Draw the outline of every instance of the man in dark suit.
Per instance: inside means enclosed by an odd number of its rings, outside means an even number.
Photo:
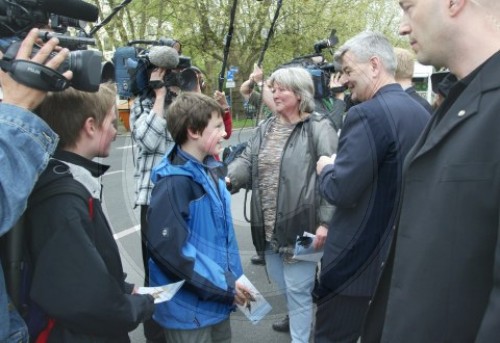
[[[407,35],[419,61],[424,64],[447,67],[458,79],[407,157],[404,167],[404,192],[394,239],[387,262],[368,313],[362,336],[362,343],[381,342],[432,343],[451,342],[499,342],[500,332],[500,96],[500,2],[496,0],[402,0],[403,17],[399,34]]]
[[[319,298],[316,321],[315,342],[355,342],[359,338],[363,319],[379,276],[380,266],[385,259],[391,230],[401,194],[401,180],[403,160],[430,118],[426,110],[409,96],[395,80],[396,59],[393,48],[383,35],[371,32],[364,32],[347,41],[337,52],[335,58],[342,67],[342,81],[349,89],[353,100],[360,103],[349,109],[339,140],[337,157],[322,156],[317,164],[321,194],[337,208],[330,224],[321,268]]]
[[[407,94],[411,96],[414,100],[424,107],[432,115],[433,110],[431,105],[425,98],[418,94],[413,84],[412,80],[414,72],[415,61],[415,57],[413,53],[406,49],[394,47],[397,61],[397,65],[395,74],[395,78],[396,82],[400,84]]]

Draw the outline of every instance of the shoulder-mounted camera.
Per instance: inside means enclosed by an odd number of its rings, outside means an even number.
[[[97,91],[101,82],[102,53],[94,50],[87,50],[87,45],[95,45],[94,39],[88,37],[82,27],[80,27],[80,36],[70,36],[67,32],[68,26],[76,27],[83,25],[81,21],[96,21],[98,17],[98,8],[84,1],[74,0],[0,0],[0,48],[4,55],[0,63],[1,68],[12,76],[17,81],[30,87],[45,91],[60,91],[70,86],[83,91]],[[46,41],[53,37],[57,37],[61,45],[71,50],[69,57],[55,70],[48,68],[43,65],[29,61],[15,60],[21,41],[32,27],[45,28],[51,31],[40,31],[39,38]],[[67,79],[61,74],[70,69],[73,73],[72,81]],[[33,46],[33,56],[41,47]]]
[[[282,65],[279,67],[300,66],[306,69],[311,75],[314,83],[315,95],[315,99],[322,99],[330,96],[329,82],[331,74],[335,73],[336,69],[335,64],[327,62],[322,50],[328,48],[333,56],[333,47],[338,43],[338,39],[336,35],[336,30],[332,29],[331,33],[329,38],[316,42],[313,47],[315,52],[312,54],[296,57],[293,60]]]
[[[143,94],[149,90],[162,87],[177,87],[182,90],[192,90],[199,77],[197,72],[191,64],[191,58],[181,54],[181,44],[176,40],[169,38],[162,38],[157,41],[141,40],[129,41],[126,47],[121,47],[116,49],[113,59],[115,70],[115,78],[119,96],[126,99]],[[155,68],[163,68],[167,71],[163,81],[157,81],[151,82],[150,77],[151,71]],[[134,46],[138,44],[145,44],[150,46],[146,48]]]

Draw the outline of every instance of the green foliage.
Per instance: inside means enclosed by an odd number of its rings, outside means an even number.
[[[98,31],[99,48],[110,52],[117,47],[126,45],[128,41],[140,39],[155,40],[161,37],[172,37],[182,42],[183,54],[191,57],[194,64],[204,71],[210,87],[208,93],[214,93],[222,66],[225,37],[228,32],[230,13],[234,0],[134,0],[121,11],[103,29]],[[327,38],[334,27],[337,31],[340,43],[365,29],[380,31],[387,35],[394,44],[401,45],[403,41],[397,35],[399,15],[396,1],[378,0],[285,0],[275,27],[274,34],[265,53],[263,64],[264,71],[267,76],[278,66],[289,61],[295,57],[313,53],[313,46],[316,41]],[[277,6],[278,0],[238,0],[233,33],[227,66],[239,66],[239,72],[236,76],[236,87],[233,91],[234,106],[239,107],[241,102],[237,89],[253,70],[253,66],[258,60]],[[103,17],[110,13],[111,9],[121,2],[117,0],[93,0],[99,7]],[[331,61],[331,53],[325,49],[325,57]]]

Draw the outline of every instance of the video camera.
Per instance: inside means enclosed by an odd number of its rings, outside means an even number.
[[[115,79],[117,83],[118,93],[121,98],[125,99],[140,95],[151,89],[162,87],[177,87],[183,90],[190,90],[198,79],[196,70],[191,67],[191,58],[187,56],[181,55],[181,46],[179,42],[170,38],[162,38],[157,41],[138,40],[129,42],[126,47],[121,47],[116,49],[113,59],[115,70]],[[163,81],[152,83],[150,81],[150,72],[157,67],[165,68],[167,71]],[[133,47],[137,44],[147,44],[151,48]],[[175,94],[169,93],[170,97]]]
[[[314,44],[314,53],[309,55],[300,56],[293,59],[293,60],[282,65],[279,67],[294,66],[301,66],[308,70],[313,79],[315,91],[315,99],[322,99],[330,96],[329,82],[332,74],[335,73],[335,63],[328,63],[322,51],[326,48],[332,49],[338,42],[335,29],[333,29],[329,38],[319,41]],[[331,51],[331,52],[333,56],[333,51]]]
[[[61,91],[70,86],[83,91],[93,92],[97,91],[101,82],[101,69],[102,55],[100,51],[86,50],[87,45],[95,45],[95,40],[86,36],[85,32],[80,28],[81,37],[73,37],[66,34],[68,26],[76,27],[77,21],[96,21],[98,17],[97,7],[80,0],[0,0],[0,49],[4,55],[0,62],[0,66],[4,71],[9,72],[13,79],[30,87],[45,91]],[[22,40],[30,29],[34,27],[44,28],[49,26],[49,21],[54,32],[40,31],[39,36],[44,42],[53,37],[58,37],[61,46],[66,47],[71,50],[69,57],[62,63],[56,71],[34,62],[15,59]],[[73,73],[72,81],[67,79],[61,74],[70,69]],[[32,55],[36,54],[41,47],[34,45]]]

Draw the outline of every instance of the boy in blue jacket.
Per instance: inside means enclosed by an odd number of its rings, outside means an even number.
[[[152,173],[153,188],[148,215],[149,228],[147,236],[151,257],[149,261],[150,286],[162,285],[185,279],[185,284],[172,300],[158,305],[153,317],[164,329],[167,342],[230,342],[231,336],[229,316],[237,304],[245,303],[248,290],[235,282],[243,273],[232,222],[230,202],[230,195],[226,188],[222,166],[213,156],[219,154],[222,149],[221,143],[226,135],[223,120],[223,110],[216,101],[202,94],[186,92],[179,95],[169,108],[167,125],[176,145],[171,149]]]

